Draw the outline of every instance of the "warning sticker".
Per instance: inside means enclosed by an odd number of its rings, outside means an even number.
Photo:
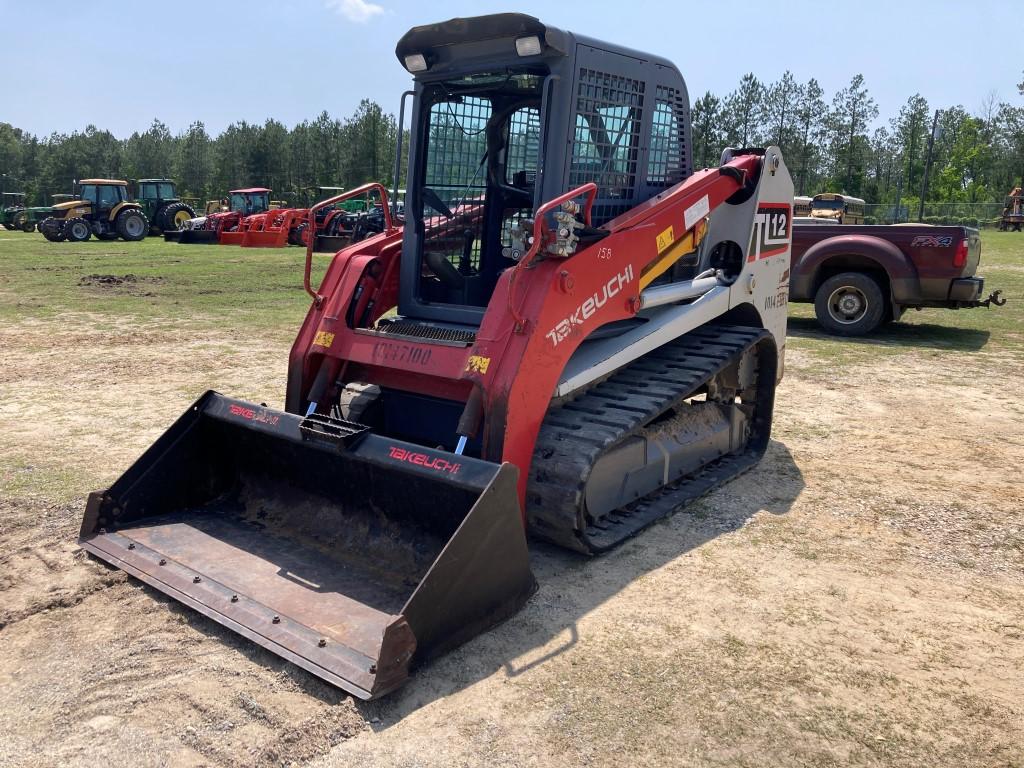
[[[315,336],[313,344],[318,346],[329,347],[331,346],[336,335],[332,332],[320,331]]]
[[[673,226],[670,226],[657,236],[657,249],[659,254],[669,248],[675,241]]]
[[[684,225],[686,230],[690,230],[702,219],[710,213],[709,197],[705,194],[701,199],[684,211]]]
[[[489,357],[470,355],[466,368],[466,372],[473,372],[481,374],[486,374],[491,360]]]

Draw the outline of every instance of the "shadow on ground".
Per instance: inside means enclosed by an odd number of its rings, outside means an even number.
[[[531,563],[541,589],[520,613],[457,651],[458,659],[447,664],[443,658],[418,670],[403,689],[381,701],[358,705],[368,720],[381,719],[376,729],[385,729],[434,699],[442,698],[496,673],[513,678],[543,665],[571,650],[582,639],[578,621],[641,577],[721,536],[741,529],[757,512],[785,515],[804,488],[804,480],[787,447],[773,440],[764,459],[749,473],[709,496],[710,503],[699,501],[657,524],[608,553],[591,559],[544,543],[531,542]],[[716,503],[715,495],[728,493],[729,504]],[[540,652],[556,638],[564,638],[554,649]]]
[[[787,335],[792,337],[825,340],[858,345],[875,346],[902,347],[971,351],[979,350],[986,345],[990,337],[990,331],[932,324],[914,324],[899,322],[889,324],[869,335],[860,337],[844,337],[827,334],[814,319],[790,317],[788,321]]]

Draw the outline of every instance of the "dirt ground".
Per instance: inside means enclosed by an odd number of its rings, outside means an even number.
[[[920,345],[844,365],[816,353],[813,325],[795,320],[769,455],[754,471],[603,558],[585,560],[538,545],[531,550],[540,590],[516,617],[417,673],[401,692],[379,703],[362,704],[124,575],[86,558],[74,543],[86,493],[110,482],[207,387],[280,406],[287,343],[251,344],[242,336],[159,323],[111,324],[109,317],[67,314],[0,327],[0,456],[10,468],[0,506],[0,766],[223,766],[899,765],[1024,766],[1024,408],[1020,394],[1024,363],[1018,355]]]

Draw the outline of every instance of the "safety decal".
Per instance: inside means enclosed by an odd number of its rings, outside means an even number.
[[[319,331],[316,335],[313,342],[314,345],[326,347],[330,347],[334,341],[335,335],[333,332]]]
[[[475,355],[471,355],[468,360],[465,371],[473,373],[486,374],[492,358]]]
[[[675,242],[674,231],[671,225],[656,237],[657,244],[657,250],[659,254],[663,252]]]

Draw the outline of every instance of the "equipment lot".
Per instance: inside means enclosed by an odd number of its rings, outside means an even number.
[[[752,472],[602,558],[587,560],[538,544],[531,549],[540,590],[516,617],[421,671],[393,698],[363,705],[142,584],[85,557],[74,544],[86,494],[111,482],[207,387],[281,407],[288,347],[307,306],[299,250],[241,251],[146,242],[54,244],[35,234],[0,234],[0,738],[0,765],[483,765],[620,765],[626,758],[635,765],[1024,765],[1024,480],[1024,411],[1019,394],[1024,375],[1024,270],[1019,234],[984,232],[981,274],[1011,300],[1000,310],[909,313],[905,321],[864,340],[824,337],[806,305],[794,309],[770,453]]]

